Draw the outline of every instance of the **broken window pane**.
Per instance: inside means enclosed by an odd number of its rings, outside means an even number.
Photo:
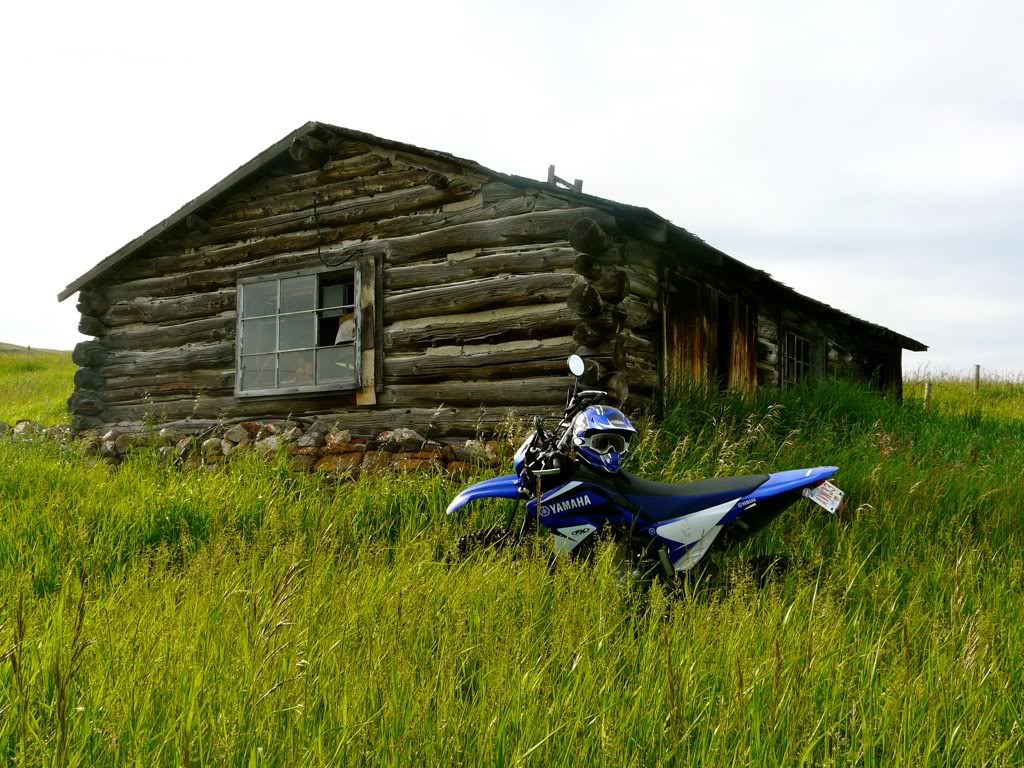
[[[352,274],[339,277],[321,277],[319,308],[351,307],[354,303],[354,282]]]
[[[323,310],[318,313],[318,346],[330,346],[341,343],[352,343],[355,338],[355,316],[351,311],[337,309],[333,310]]]

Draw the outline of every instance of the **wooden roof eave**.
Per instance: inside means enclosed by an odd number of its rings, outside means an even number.
[[[308,122],[237,169],[219,182],[163,220],[104,259],[88,271],[71,282],[58,296],[58,301],[62,302],[101,274],[114,267],[129,256],[161,235],[184,221],[187,217],[212,202],[218,197],[256,172],[281,153],[288,151],[294,139],[310,133],[318,127],[317,122]]]

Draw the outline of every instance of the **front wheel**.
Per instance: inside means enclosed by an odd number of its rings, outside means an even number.
[[[500,548],[505,546],[512,541],[507,529],[498,525],[480,529],[468,533],[460,537],[451,553],[454,558],[460,559],[465,557],[474,551],[490,547]]]

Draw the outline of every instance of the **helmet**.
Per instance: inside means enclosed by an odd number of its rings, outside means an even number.
[[[594,405],[586,408],[575,417],[572,424],[572,440],[579,458],[596,468],[617,473],[620,469],[631,442],[636,436],[636,431],[628,419],[621,411],[609,406]]]

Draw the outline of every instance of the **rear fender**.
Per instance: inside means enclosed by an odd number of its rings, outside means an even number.
[[[765,500],[792,491],[812,487],[834,476],[839,468],[834,466],[824,466],[786,471],[771,474],[766,482],[743,499]]]
[[[450,515],[459,510],[471,502],[483,498],[493,498],[516,499],[521,498],[517,475],[509,474],[483,481],[463,489],[452,501],[447,507],[446,514]]]

